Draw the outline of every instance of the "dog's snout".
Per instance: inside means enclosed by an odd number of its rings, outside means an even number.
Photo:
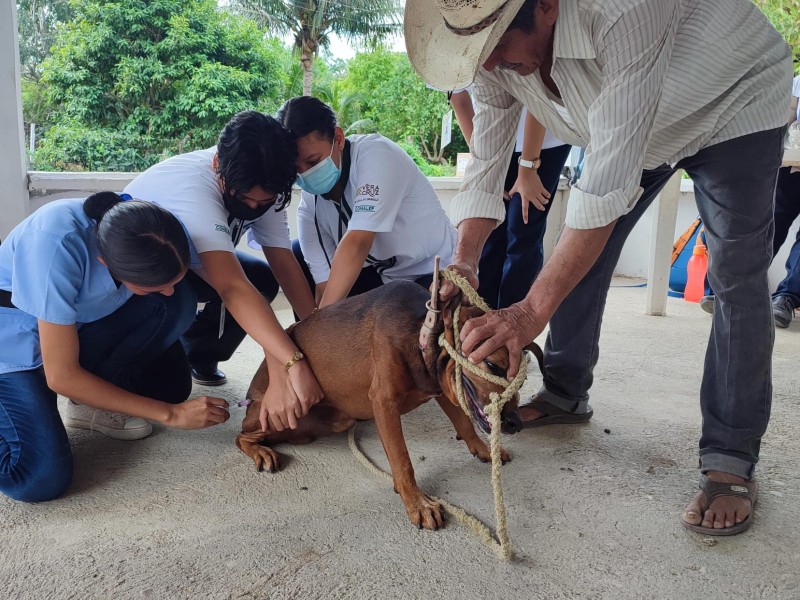
[[[523,429],[523,423],[520,414],[516,409],[512,411],[504,411],[501,422],[501,432],[507,434],[513,434],[517,433]]]

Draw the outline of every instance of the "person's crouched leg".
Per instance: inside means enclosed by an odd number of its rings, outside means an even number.
[[[0,492],[17,501],[30,502],[41,502],[55,499],[64,494],[72,481],[73,471],[72,455],[65,429],[57,409],[57,395],[48,389],[42,369],[0,374]]]

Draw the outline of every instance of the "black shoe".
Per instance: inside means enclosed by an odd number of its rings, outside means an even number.
[[[714,295],[705,295],[700,301],[700,305],[701,309],[708,313],[713,315],[714,311]]]
[[[227,383],[227,378],[225,374],[217,368],[217,364],[196,365],[192,366],[191,371],[192,380],[199,385],[210,386],[219,386]]]
[[[793,319],[794,313],[794,307],[790,297],[783,295],[777,295],[772,300],[772,311],[776,326],[780,328],[787,328]]]

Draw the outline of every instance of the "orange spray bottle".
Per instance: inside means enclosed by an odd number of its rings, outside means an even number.
[[[701,243],[697,243],[693,248],[693,252],[687,263],[687,281],[684,292],[684,300],[691,302],[699,303],[705,293],[705,280],[708,264],[707,250],[705,245]]]

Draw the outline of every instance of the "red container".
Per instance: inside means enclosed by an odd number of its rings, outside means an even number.
[[[706,246],[702,244],[696,244],[692,254],[687,263],[687,281],[684,293],[684,300],[691,302],[699,303],[705,294],[705,280],[708,262]]]

